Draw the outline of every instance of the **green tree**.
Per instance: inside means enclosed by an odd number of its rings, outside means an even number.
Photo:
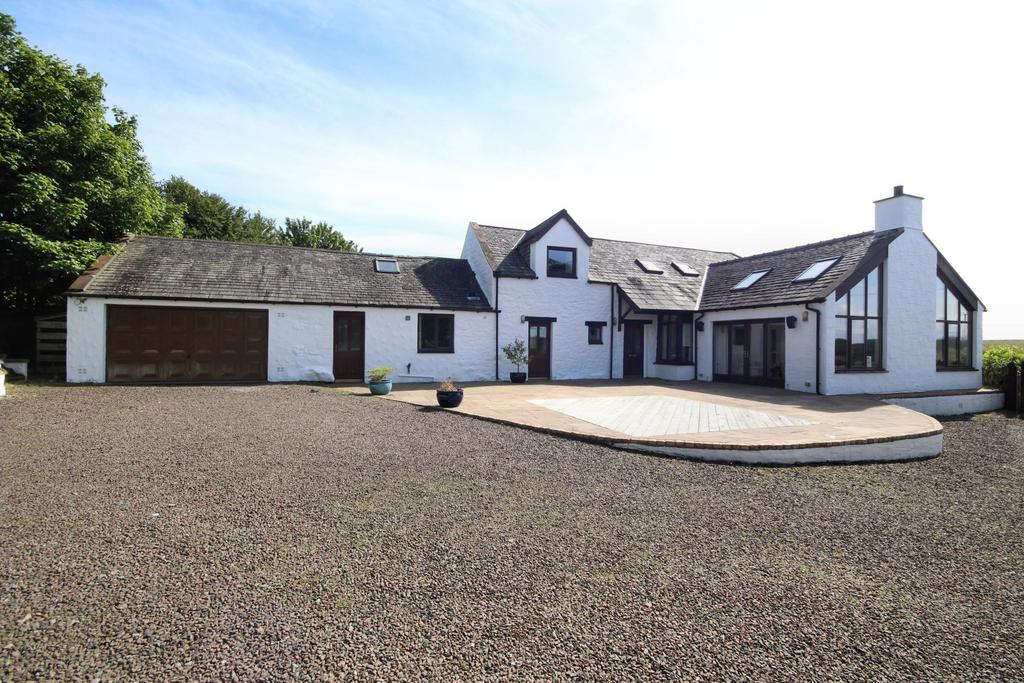
[[[102,77],[30,46],[17,31],[14,18],[0,13],[0,307],[21,312],[61,305],[61,292],[96,256],[113,251],[114,241],[126,232],[179,236],[184,228],[180,208],[167,205],[154,185],[151,172],[138,140],[136,119],[115,108],[105,106]]]
[[[135,119],[117,109],[109,110],[103,102],[103,78],[33,47],[16,31],[13,17],[0,13],[0,307],[16,311],[30,311],[61,304],[60,294],[97,255],[114,251],[114,242],[127,231],[179,235],[182,228],[181,211],[165,202],[153,182],[153,174],[141,151]]]
[[[306,247],[354,252],[361,252],[362,248],[352,241],[347,239],[326,222],[313,223],[309,218],[286,218],[284,228],[281,234],[281,241],[292,246]]]
[[[275,220],[258,213],[250,213],[242,207],[233,205],[220,195],[201,190],[181,177],[173,176],[160,184],[160,192],[166,201],[183,209],[184,230],[182,236],[188,238],[248,242],[276,243],[280,240]]]

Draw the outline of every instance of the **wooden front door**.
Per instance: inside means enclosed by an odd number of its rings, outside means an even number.
[[[549,379],[551,375],[551,321],[529,321],[528,344],[528,374],[529,378]]]
[[[334,318],[333,368],[335,380],[349,380],[364,381],[364,371],[365,318],[363,312],[353,312],[335,311]]]
[[[623,378],[643,377],[644,367],[644,324],[626,321],[624,325],[623,358]]]

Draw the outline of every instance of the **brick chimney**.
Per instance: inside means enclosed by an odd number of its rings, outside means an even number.
[[[905,194],[902,185],[893,187],[893,196],[875,201],[875,231],[882,231],[895,228],[922,230],[922,211],[923,197]]]

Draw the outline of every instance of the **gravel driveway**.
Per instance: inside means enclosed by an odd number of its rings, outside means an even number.
[[[1021,680],[1024,662],[1024,421],[999,415],[946,421],[946,451],[939,459],[906,464],[770,469],[703,464],[637,455],[393,402],[301,386],[215,387],[18,387],[0,405],[0,679],[95,679],[572,678]]]

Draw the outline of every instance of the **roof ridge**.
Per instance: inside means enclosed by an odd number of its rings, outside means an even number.
[[[872,234],[883,234],[891,231],[877,231],[871,230],[829,239],[776,250],[758,253],[726,261],[715,262],[709,265],[709,267],[721,264],[733,264],[748,260],[783,254],[809,248],[822,246]]]
[[[306,247],[283,244],[275,244],[196,238],[176,237],[161,235],[140,234],[132,236],[128,241],[134,241],[140,239],[155,239],[168,241],[234,245],[239,246],[248,246],[264,248],[297,250],[310,252],[320,252],[350,256],[361,256],[406,259],[440,259],[461,261],[461,258],[425,255],[403,255],[375,252],[358,252],[337,250],[313,247]]]

